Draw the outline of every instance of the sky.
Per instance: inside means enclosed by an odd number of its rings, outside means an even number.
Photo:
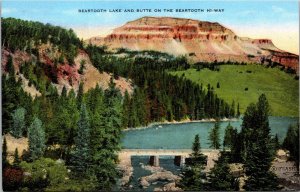
[[[105,1],[96,0],[92,1],[52,0],[47,1],[27,0],[3,0],[1,7],[1,16],[6,18],[11,17],[27,20],[38,21],[73,29],[80,38],[86,39],[95,36],[103,36],[107,34],[117,27],[123,25],[127,22],[145,16],[166,16],[195,19],[205,21],[218,22],[224,26],[234,31],[238,36],[254,38],[265,38],[272,39],[273,43],[279,48],[294,53],[299,54],[299,8],[298,1],[211,1],[182,1],[155,0],[149,1],[144,0],[134,1],[119,1],[115,0]],[[82,13],[78,11],[80,9],[105,9],[107,12],[102,12]],[[203,9],[203,12],[175,12],[175,9]],[[207,12],[207,9],[224,9],[224,12]],[[137,9],[151,9],[151,11],[136,12]],[[133,12],[124,12],[125,9],[131,9],[136,10]],[[121,9],[122,12],[109,12],[115,9]],[[173,9],[173,12],[164,12],[163,9]],[[154,12],[155,9],[161,9],[161,12]]]

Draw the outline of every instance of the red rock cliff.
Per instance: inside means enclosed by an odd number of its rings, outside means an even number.
[[[176,55],[191,55],[192,59],[196,61],[206,61],[211,62],[216,60],[221,61],[227,61],[250,62],[259,61],[263,57],[272,57],[272,61],[281,63],[281,64],[294,69],[298,69],[298,56],[282,51],[275,46],[270,39],[254,39],[238,37],[234,32],[218,23],[212,22],[201,21],[190,19],[175,18],[169,17],[145,17],[132,21],[131,21],[120,27],[115,29],[112,33],[103,38],[91,38],[88,42],[95,44],[106,45],[112,49],[121,47],[136,50],[153,50],[165,52]]]

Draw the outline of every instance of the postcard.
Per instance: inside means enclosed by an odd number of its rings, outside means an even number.
[[[1,44],[2,148],[2,191],[205,191],[259,191],[300,190],[299,164],[299,1],[221,1],[181,0],[175,1],[161,0],[109,1],[53,0],[49,1],[3,0],[1,7]]]

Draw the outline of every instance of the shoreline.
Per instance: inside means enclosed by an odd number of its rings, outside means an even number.
[[[179,124],[193,123],[210,122],[216,122],[217,120],[213,118],[206,118],[208,119],[194,120],[187,119],[180,121],[169,121],[153,122],[146,126],[140,127],[138,127],[128,128],[121,130],[125,132],[127,131],[136,130],[140,130],[147,129],[151,128],[156,125],[162,125]],[[221,122],[226,122],[237,121],[240,119],[238,118],[225,118],[218,120]]]

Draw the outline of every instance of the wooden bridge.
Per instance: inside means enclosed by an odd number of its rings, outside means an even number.
[[[184,165],[185,161],[185,159],[189,157],[192,152],[192,150],[186,149],[123,149],[118,153],[120,164],[123,165],[131,166],[131,157],[134,156],[149,156],[149,164],[153,166],[159,166],[159,157],[162,156],[174,156],[174,164],[178,166],[180,166]],[[207,165],[206,169],[208,169],[208,170],[214,166],[214,160],[217,160],[219,156],[219,150],[203,149],[205,150],[201,150],[202,153],[207,156]]]

